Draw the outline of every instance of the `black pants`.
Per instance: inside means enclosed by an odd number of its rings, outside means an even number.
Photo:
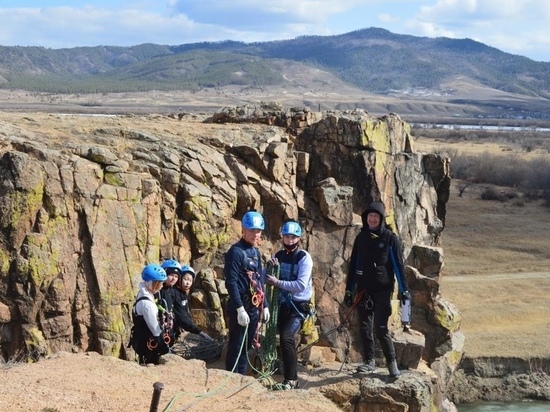
[[[237,317],[237,310],[228,308],[228,322],[229,336],[226,359],[226,370],[245,375],[247,374],[248,365],[247,352],[251,348],[255,338],[260,315],[258,308],[248,309],[247,312],[250,318],[248,329],[238,324]]]
[[[287,305],[281,305],[279,312],[278,323],[278,327],[281,351],[284,370],[284,380],[297,380],[297,333],[301,330],[303,319],[296,311],[295,309]]]
[[[365,292],[357,307],[360,321],[360,333],[363,343],[363,353],[365,361],[375,358],[375,349],[374,332],[380,343],[383,353],[387,362],[389,362],[396,359],[395,351],[388,327],[388,321],[392,311],[391,304],[391,297],[392,291],[380,291],[372,293]]]

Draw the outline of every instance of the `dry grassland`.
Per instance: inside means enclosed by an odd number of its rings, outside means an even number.
[[[513,356],[550,358],[550,209],[543,206],[541,202],[526,202],[521,207],[517,201],[500,202],[481,200],[480,195],[485,186],[469,186],[460,198],[458,191],[461,181],[453,181],[452,192],[447,209],[446,227],[443,233],[442,244],[445,256],[445,264],[441,284],[442,295],[457,306],[462,315],[462,330],[466,336],[466,352],[468,356]],[[440,143],[424,141],[421,148],[416,144],[416,150],[428,151]],[[501,145],[483,145],[483,151],[503,152]],[[467,154],[470,146],[477,149],[477,145],[456,147]]]

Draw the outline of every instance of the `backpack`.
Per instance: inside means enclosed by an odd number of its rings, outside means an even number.
[[[149,299],[145,296],[142,296],[134,302],[132,310],[132,322],[133,324],[130,333],[130,338],[128,343],[127,348],[131,348],[135,351],[137,352],[136,347],[137,349],[136,331],[137,315],[135,312],[135,307],[138,302],[145,299]]]

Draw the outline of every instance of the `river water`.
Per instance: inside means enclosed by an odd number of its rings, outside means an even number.
[[[492,403],[486,402],[471,404],[456,405],[458,412],[550,412],[550,402],[545,402],[523,401],[525,402],[501,403]]]
[[[550,132],[550,128],[538,127],[507,126],[478,125],[458,124],[435,124],[415,123],[411,123],[411,126],[429,129],[432,128],[448,129],[475,130],[500,131],[522,131],[537,132],[546,133]]]

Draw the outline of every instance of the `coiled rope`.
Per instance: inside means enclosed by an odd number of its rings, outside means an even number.
[[[176,342],[172,348],[172,352],[186,359],[197,359],[205,361],[208,364],[217,361],[221,356],[223,350],[227,343],[226,337],[222,336],[218,338],[210,340],[197,334],[193,334],[189,333],[182,342]]]

